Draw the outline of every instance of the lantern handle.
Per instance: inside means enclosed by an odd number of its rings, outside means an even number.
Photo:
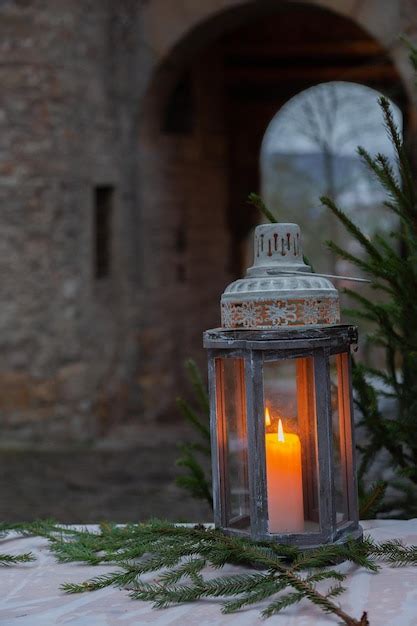
[[[340,279],[355,282],[367,283],[371,283],[371,280],[362,278],[353,277],[337,275],[326,274],[307,272],[300,271],[282,270],[275,270],[271,269],[267,270],[267,274],[272,275],[276,275],[281,274],[285,275],[290,274],[308,276],[314,276],[327,278]]]

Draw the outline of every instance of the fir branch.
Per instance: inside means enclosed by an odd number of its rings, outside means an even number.
[[[272,213],[265,204],[260,196],[253,192],[248,195],[248,203],[252,205],[260,211],[266,218],[270,223],[277,223],[278,221]]]
[[[93,565],[98,565],[102,560],[90,547],[81,542],[74,544],[70,544],[53,538],[53,550],[58,561],[64,563],[76,561],[83,562]]]
[[[411,211],[407,211],[408,216],[413,220],[416,216],[416,191],[414,182],[414,178],[408,158],[405,149],[403,140],[399,130],[394,121],[392,110],[389,102],[386,97],[382,96],[379,99],[379,103],[382,110],[388,135],[391,140],[392,144],[395,148],[399,169],[401,174],[402,184],[404,188],[404,196],[406,200],[406,207],[410,207]],[[413,62],[413,53],[409,57]]]
[[[197,460],[193,452],[196,447],[191,444],[184,444],[180,446],[182,454],[177,460],[176,463],[179,467],[187,468],[188,472],[187,474],[176,477],[176,483],[188,491],[193,497],[205,500],[212,508],[213,504],[211,490],[211,485],[206,477],[204,470],[201,465]]]
[[[375,556],[383,559],[385,563],[387,563],[394,567],[417,566],[417,545],[406,546],[402,541],[395,539],[377,544],[377,543],[368,538],[367,540],[369,549]]]
[[[210,440],[210,435],[208,425],[207,423],[204,423],[196,412],[190,405],[187,401],[180,397],[176,399],[177,406],[187,421],[206,439]]]
[[[342,586],[338,584],[334,586],[329,589],[326,595],[327,598],[332,598],[337,596],[343,593],[346,589]]]
[[[282,580],[280,581],[273,577],[270,582],[267,580],[263,581],[262,585],[259,589],[255,589],[249,593],[243,595],[238,599],[225,602],[222,608],[222,612],[226,614],[235,612],[243,608],[260,602],[281,591],[287,586],[286,582]]]
[[[360,500],[360,519],[370,519],[375,518],[377,513],[378,513],[385,496],[387,487],[387,483],[384,481],[379,481],[370,487],[372,488],[368,492],[363,494]]]
[[[6,566],[17,565],[17,564],[30,562],[35,560],[34,555],[30,552],[16,555],[0,553],[0,566]]]
[[[44,520],[36,520],[32,522],[18,522],[14,523],[4,522],[0,522],[0,534],[7,533],[12,531],[25,536],[38,536],[51,537],[51,533],[55,532],[67,535],[83,535],[83,531],[74,528],[62,526],[58,524],[53,520],[48,519]]]
[[[268,607],[262,611],[262,616],[266,618],[270,617],[288,607],[301,601],[304,597],[303,593],[298,592],[294,592],[284,595],[283,597],[268,605]]]
[[[160,575],[160,581],[167,585],[175,584],[183,578],[191,577],[191,580],[201,582],[201,578],[199,577],[201,570],[205,567],[207,562],[206,559],[198,558],[192,558],[187,560],[174,569],[169,570]]]
[[[189,493],[192,497],[206,501],[210,508],[213,508],[213,502],[211,492],[211,486],[206,479],[204,471],[198,461],[192,456],[187,457],[183,456],[176,461],[177,465],[188,469],[188,474],[182,475],[176,477],[176,484]]]
[[[351,234],[361,245],[373,260],[380,263],[382,259],[379,252],[362,232],[343,211],[338,208],[332,199],[322,196],[320,199],[323,205],[329,208],[336,217],[342,222],[345,227]]]
[[[362,147],[358,147],[358,152],[359,155],[370,170],[372,171],[379,182],[385,189],[391,198],[397,208],[395,212],[400,216],[404,215],[404,208],[407,213],[407,199],[402,189],[400,183],[395,176],[387,158],[383,155],[379,154],[374,158]]]
[[[335,545],[331,544],[322,546],[317,549],[304,552],[301,552],[294,562],[294,567],[297,571],[301,569],[305,569],[322,568],[327,566],[336,564],[342,560],[350,561],[357,565],[373,572],[377,572],[379,568],[378,564],[375,562],[374,555],[369,553],[361,543],[352,541],[342,545]],[[343,579],[336,575],[335,578],[340,581]]]
[[[176,478],[176,484],[184,489],[194,498],[205,500],[212,509],[213,505],[211,490],[211,476],[207,475],[201,459],[210,459],[209,398],[201,374],[195,362],[190,359],[186,362],[187,373],[196,399],[203,414],[202,415],[188,402],[182,398],[177,398],[177,405],[185,420],[189,422],[203,442],[183,443],[179,445],[181,454],[176,462],[177,466],[185,469],[186,473],[182,474]]]
[[[119,571],[108,574],[104,574],[88,580],[80,584],[72,583],[65,583],[61,585],[61,589],[66,592],[71,594],[96,591],[110,586],[114,586],[120,588],[126,587],[127,586],[135,581],[137,577],[137,571],[133,568],[127,568]]]
[[[157,607],[164,607],[174,603],[197,600],[202,597],[249,594],[250,598],[246,597],[244,601],[255,600],[253,593],[260,597],[262,584],[268,582],[268,596],[266,589],[262,589],[262,597],[268,597],[279,589],[289,586],[325,611],[334,613],[350,626],[361,623],[346,614],[327,597],[317,592],[312,581],[303,579],[294,570],[282,564],[282,558],[274,554],[279,547],[275,545],[273,550],[266,545],[254,544],[248,541],[223,536],[215,531],[206,531],[186,529],[162,524],[157,522],[150,527],[157,536],[162,532],[166,537],[166,549],[161,551],[161,546],[158,547],[158,554],[146,560],[144,565],[133,567],[129,564],[125,573],[118,572],[93,579],[79,586],[67,585],[63,588],[69,592],[89,591],[113,584],[117,586],[130,583],[141,573],[171,565],[178,558],[189,553],[191,548],[184,548],[187,544],[185,537],[195,541],[199,539],[196,549],[202,556],[215,566],[221,566],[227,562],[251,563],[268,567],[269,574],[251,574],[222,577],[210,581],[194,580],[191,585],[166,585],[159,583],[152,585],[136,581],[132,597],[139,599],[152,600]],[[171,542],[179,534],[182,543],[171,546]],[[271,585],[273,575],[277,578],[276,585]],[[230,612],[233,607],[228,604],[226,610]],[[326,577],[333,577],[330,572]],[[286,559],[288,550],[284,551]]]
[[[197,399],[199,401],[200,407],[204,412],[205,414],[209,414],[210,409],[209,402],[208,393],[200,372],[194,360],[188,359],[186,362],[186,368]],[[206,435],[209,440],[210,435],[208,429]]]
[[[371,275],[373,271],[372,265],[368,262],[350,253],[342,248],[332,241],[327,240],[325,243],[329,250],[333,252],[338,256],[348,261],[366,273]]]
[[[124,527],[104,523],[98,532],[72,530],[54,523],[42,524],[20,524],[17,529],[24,534],[33,533],[36,526],[50,542],[50,549],[64,561],[85,562],[85,555],[100,557],[101,562],[114,563],[118,570],[95,577],[80,584],[66,583],[61,587],[68,593],[90,592],[110,586],[130,589],[132,598],[151,601],[159,608],[209,597],[222,599],[224,612],[228,613],[270,599],[268,606],[264,610],[264,616],[272,615],[305,598],[322,611],[332,614],[348,626],[363,626],[368,623],[365,613],[359,620],[347,614],[333,599],[344,593],[342,584],[348,576],[333,568],[325,569],[343,560],[349,560],[372,571],[377,571],[378,564],[384,562],[392,566],[417,566],[417,546],[407,546],[396,540],[378,543],[366,537],[362,543],[353,541],[343,545],[330,545],[304,552],[296,548],[267,542],[255,543],[247,539],[226,536],[215,530],[177,526],[156,519],[147,523],[131,524]],[[222,567],[226,563],[239,564],[263,569],[236,574],[228,574],[214,578],[205,578],[205,566]],[[133,562],[126,559],[126,554],[134,548],[142,558]],[[154,572],[156,579],[152,582],[144,582],[140,576]],[[328,581],[329,587],[322,593],[317,590],[316,585]],[[2,524],[3,533],[14,525]]]
[[[325,580],[334,579],[338,581],[343,581],[346,579],[346,575],[341,573],[336,570],[332,569],[325,569],[323,570],[311,575],[309,578],[310,582],[319,582]]]
[[[399,39],[405,44],[408,49],[409,55],[409,59],[414,70],[417,74],[417,49],[407,37],[403,36]]]

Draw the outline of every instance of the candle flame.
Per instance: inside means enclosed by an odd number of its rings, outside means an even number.
[[[278,425],[278,441],[281,442],[285,442],[285,439],[283,427],[281,418],[279,418]]]
[[[271,424],[271,419],[269,409],[270,408],[266,407],[265,412],[265,424],[266,426],[270,426]]]

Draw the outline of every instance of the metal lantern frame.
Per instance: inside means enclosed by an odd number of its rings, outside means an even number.
[[[318,327],[284,327],[274,330],[239,330],[217,329],[206,331],[204,335],[204,345],[208,352],[209,389],[210,397],[213,493],[215,526],[227,534],[250,538],[254,540],[271,540],[304,548],[361,539],[362,531],[358,521],[358,510],[351,382],[351,346],[357,342],[357,328],[349,325],[325,325]],[[317,501],[319,516],[318,531],[271,533],[268,529],[268,499],[266,465],[264,377],[264,363],[295,358],[311,357],[313,362],[315,398],[315,417],[310,427],[316,429],[315,438],[317,470]],[[228,469],[223,437],[225,416],[218,409],[220,386],[218,363],[230,358],[241,359],[243,364],[241,380],[246,400],[247,471],[249,507],[249,526],[245,529],[229,527],[226,512],[230,495],[227,491]],[[345,354],[343,384],[345,388],[341,390],[344,431],[343,440],[345,459],[344,477],[347,502],[347,518],[341,523],[336,520],[336,502],[331,393],[330,357]]]

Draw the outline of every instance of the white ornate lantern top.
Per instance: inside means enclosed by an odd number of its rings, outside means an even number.
[[[339,299],[337,290],[329,280],[311,273],[311,268],[304,263],[300,230],[299,226],[295,224],[278,223],[260,225],[255,229],[254,250],[254,263],[247,271],[246,277],[229,284],[221,298],[222,327],[234,329],[270,329],[282,326],[295,326],[333,324],[340,322]]]

